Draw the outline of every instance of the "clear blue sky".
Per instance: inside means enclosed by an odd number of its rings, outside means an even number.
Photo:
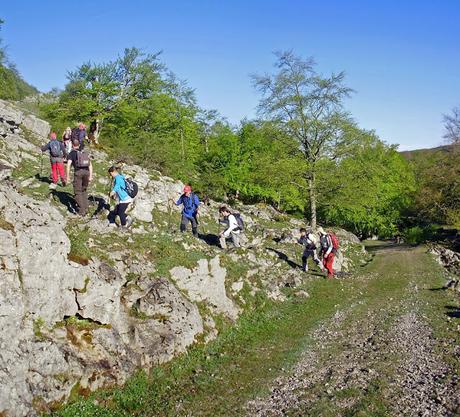
[[[232,123],[237,123],[245,117],[254,118],[258,97],[250,85],[249,73],[272,71],[273,50],[293,49],[300,56],[314,56],[322,73],[345,70],[347,84],[357,92],[347,103],[347,107],[362,127],[375,130],[387,143],[400,143],[400,150],[436,146],[443,142],[442,115],[460,104],[460,0],[402,0],[398,1],[330,0],[315,1],[285,0],[179,0],[166,2],[150,0],[4,1],[0,11],[0,17],[6,21],[2,33],[11,61],[15,62],[25,79],[43,91],[65,85],[67,71],[89,60],[97,62],[114,59],[125,47],[136,46],[150,52],[164,50],[162,59],[169,68],[196,90],[199,103],[203,108],[216,109]]]

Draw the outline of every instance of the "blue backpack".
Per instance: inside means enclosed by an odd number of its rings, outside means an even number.
[[[58,157],[63,157],[63,153],[62,149],[61,144],[62,143],[55,139],[51,141],[49,146],[50,148],[50,155],[53,157],[60,158]]]

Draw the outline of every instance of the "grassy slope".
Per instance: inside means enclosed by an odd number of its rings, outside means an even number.
[[[390,251],[381,253],[353,279],[330,282],[319,280],[305,284],[312,298],[300,301],[292,297],[283,304],[268,303],[256,313],[241,317],[237,326],[228,329],[209,345],[192,348],[189,353],[163,366],[154,369],[150,376],[140,373],[129,381],[125,387],[96,393],[87,399],[79,399],[56,414],[64,417],[77,416],[237,416],[243,414],[246,401],[267,392],[270,382],[298,359],[300,354],[312,343],[311,334],[321,321],[332,316],[337,311],[358,302],[350,321],[364,320],[370,310],[377,311],[381,309],[392,311],[389,317],[397,317],[402,301],[418,299],[440,343],[445,339],[459,338],[452,322],[448,322],[446,307],[456,304],[452,294],[444,291],[429,291],[444,284],[443,271],[422,248],[397,252]],[[349,396],[354,398],[354,408],[349,415],[372,416],[389,415],[387,401],[384,397],[385,381],[391,374],[394,365],[382,359],[380,378],[366,393],[354,391],[342,393],[344,397]],[[324,395],[324,386],[314,386],[311,393],[319,399],[307,415],[339,415],[340,411]],[[410,292],[410,284],[416,282],[421,291]],[[341,346],[333,346],[324,355],[325,359]],[[447,358],[458,371],[458,361]]]

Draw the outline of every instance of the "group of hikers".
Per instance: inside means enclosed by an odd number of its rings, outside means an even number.
[[[89,141],[85,125],[81,123],[76,129],[66,128],[62,136],[62,140],[58,140],[56,133],[51,131],[49,142],[41,148],[42,153],[48,151],[50,156],[52,184],[51,188],[56,187],[60,176],[62,186],[66,186],[70,178],[71,169],[75,170],[72,183],[79,216],[84,216],[88,214],[89,203],[87,192],[88,187],[93,178],[93,169],[90,156],[84,144]],[[310,256],[323,273],[327,271],[327,277],[331,279],[334,275],[333,265],[335,254],[338,249],[338,240],[334,233],[325,231],[320,226],[315,234],[312,230],[300,229],[300,237],[297,242],[304,247],[302,258],[302,270],[308,272],[308,259]],[[124,229],[131,227],[132,219],[126,214],[137,193],[137,185],[131,180],[124,177],[116,166],[112,166],[107,170],[112,180],[109,198],[115,200],[114,210],[109,210],[108,221],[109,227],[120,227]],[[233,211],[226,206],[220,206],[219,211],[219,222],[225,226],[219,235],[219,244],[222,249],[228,249],[227,241],[231,242],[234,248],[242,247],[246,239],[244,232],[244,223],[241,214]],[[190,222],[193,236],[198,237],[198,217],[200,200],[189,185],[185,185],[183,192],[177,200],[172,202],[177,206],[182,206],[182,212],[180,224],[180,231],[185,232]],[[116,222],[118,216],[120,225]]]

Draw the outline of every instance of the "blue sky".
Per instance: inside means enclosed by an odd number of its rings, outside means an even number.
[[[150,52],[163,50],[162,59],[169,68],[194,88],[200,105],[205,108],[216,109],[232,123],[254,116],[259,97],[251,86],[249,74],[271,71],[274,60],[273,51],[291,49],[298,55],[314,57],[322,74],[345,70],[346,83],[357,92],[345,105],[362,127],[375,130],[385,142],[400,144],[400,150],[437,146],[443,142],[442,114],[460,105],[460,44],[459,40],[460,4],[459,0],[425,1],[406,0],[394,1],[334,0],[312,1],[286,0],[282,1],[264,0],[181,0],[165,2],[142,0],[121,1],[117,0],[46,1],[16,0],[3,3],[0,16],[6,21],[2,33],[10,57],[26,80],[44,91],[65,85],[67,71],[88,60],[99,62],[113,59],[126,47],[135,46]]]

